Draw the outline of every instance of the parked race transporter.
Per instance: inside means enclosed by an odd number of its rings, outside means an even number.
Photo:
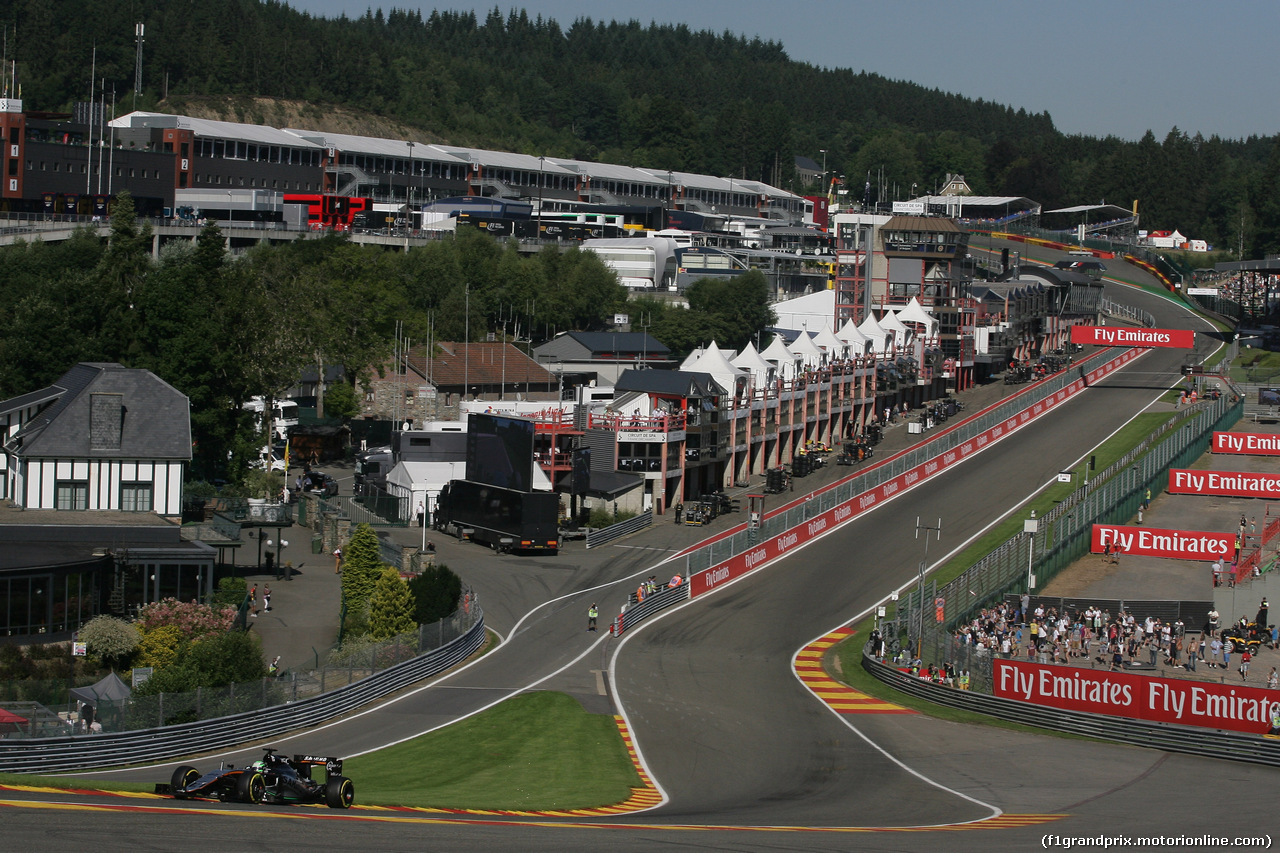
[[[266,748],[263,759],[246,767],[225,766],[202,775],[196,768],[183,765],[174,770],[170,785],[156,785],[156,793],[172,795],[176,799],[215,799],[226,802],[289,804],[323,803],[331,808],[350,808],[354,802],[354,787],[351,780],[341,775],[342,761],[336,758],[306,755],[296,755],[291,759],[276,753],[274,749]],[[325,782],[318,782],[311,779],[312,768],[324,767]]]

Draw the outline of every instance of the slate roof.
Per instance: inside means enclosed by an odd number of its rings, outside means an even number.
[[[191,459],[190,411],[188,398],[149,371],[126,368],[116,363],[81,363],[74,366],[51,387],[63,392],[7,443],[8,451],[22,457],[97,459]],[[119,395],[119,408],[113,415],[119,428],[118,435],[105,450],[102,440],[91,437],[92,415],[95,395]],[[7,408],[20,397],[0,404],[0,409]]]
[[[728,393],[708,374],[674,370],[627,370],[622,373],[615,384],[615,391],[620,392],[631,391],[685,397],[712,397]]]
[[[440,354],[428,360],[426,348],[414,348],[408,361],[415,371],[427,370],[425,374],[436,387],[460,387],[466,382],[473,386],[501,384],[505,378],[506,385],[523,384],[547,386],[556,384],[558,378],[512,344],[500,342],[436,342]],[[505,348],[505,368],[503,352]]]

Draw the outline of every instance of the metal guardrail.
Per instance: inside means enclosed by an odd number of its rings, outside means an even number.
[[[1163,750],[1280,767],[1280,742],[1242,733],[1173,725],[1050,708],[988,695],[970,690],[959,690],[906,674],[867,655],[864,650],[862,662],[864,669],[874,677],[897,690],[929,702],[1022,724]]]
[[[597,529],[588,529],[586,540],[586,548],[588,549],[602,545],[621,537],[635,532],[651,525],[653,518],[652,510],[647,510],[641,514],[606,527]]]
[[[628,607],[614,619],[610,629],[615,636],[619,636],[626,631],[645,619],[662,610],[688,600],[690,596],[690,586],[687,581],[676,587],[664,587],[637,603]]]
[[[232,747],[322,724],[447,670],[466,660],[483,645],[485,636],[483,614],[479,614],[476,622],[468,632],[440,649],[405,662],[337,690],[297,702],[193,723],[114,734],[88,735],[8,741],[0,740],[0,772],[47,773],[171,760],[183,756]]]

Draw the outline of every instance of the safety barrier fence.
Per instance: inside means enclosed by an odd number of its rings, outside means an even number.
[[[909,631],[922,660],[940,665],[946,661],[949,632],[983,606],[1007,592],[1026,588],[1033,574],[1039,587],[1090,549],[1093,523],[1120,523],[1135,515],[1149,488],[1164,488],[1170,467],[1186,467],[1209,449],[1213,431],[1226,429],[1240,419],[1242,404],[1225,396],[1183,410],[1093,479],[1039,518],[1037,533],[1017,533],[951,582],[939,587],[935,580],[909,590],[899,604],[899,622]]]
[[[90,734],[20,740],[0,739],[0,772],[46,773],[162,761],[262,740],[330,721],[454,667],[479,650],[486,639],[482,613],[476,602],[471,626],[443,646],[326,693],[293,701],[280,696],[281,704],[183,724],[109,734]]]
[[[633,517],[603,528],[593,529],[588,529],[586,537],[586,548],[588,549],[602,545],[651,525],[653,518],[652,510],[646,510],[645,512]]]
[[[693,596],[755,567],[831,525],[838,524],[939,473],[1041,415],[1145,352],[1141,350],[1125,350],[1118,354],[1107,350],[1029,387],[967,419],[930,440],[768,514],[754,531],[744,524],[685,554],[685,575],[695,582]]]
[[[643,600],[627,606],[610,624],[610,631],[616,638],[643,620],[662,610],[690,599],[689,583],[682,583],[675,587],[665,587],[647,596]]]
[[[916,677],[880,662],[864,652],[863,667],[875,678],[904,693],[936,704],[982,714],[1017,723],[1152,748],[1280,767],[1280,741],[1264,739],[1251,734],[1162,723],[1052,708],[988,695],[980,681],[971,674],[969,690],[960,690]]]

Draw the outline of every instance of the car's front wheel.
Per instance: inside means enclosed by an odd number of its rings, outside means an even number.
[[[261,773],[254,771],[244,771],[237,781],[237,795],[241,802],[256,804],[262,803],[265,797],[265,781]]]
[[[351,808],[354,802],[354,786],[349,778],[342,776],[335,776],[327,781],[325,788],[326,805],[331,808],[340,808],[344,809]]]
[[[171,787],[175,798],[185,798],[187,795],[181,791],[201,776],[199,772],[195,767],[183,765],[175,769],[171,778]]]

